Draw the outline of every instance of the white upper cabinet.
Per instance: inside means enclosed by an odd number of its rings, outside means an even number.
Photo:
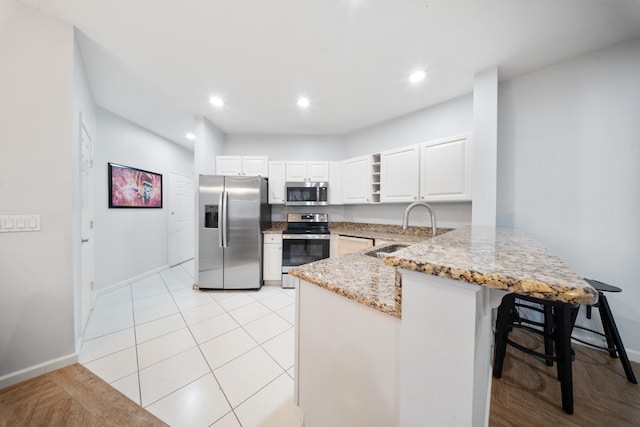
[[[216,156],[216,174],[221,175],[229,175],[260,176],[267,177],[269,176],[268,161],[268,157],[264,156]]]
[[[329,161],[286,161],[286,181],[295,182],[307,181],[328,182],[329,178]]]
[[[418,200],[419,194],[419,170],[420,166],[419,145],[415,145],[389,150],[380,153],[380,203],[411,202]]]
[[[242,171],[242,156],[216,156],[216,175],[241,175]]]
[[[333,161],[329,163],[329,180],[328,199],[329,205],[339,205],[343,204],[343,162]]]
[[[441,139],[420,144],[420,200],[427,201],[471,201],[470,158],[470,136],[467,134],[458,136]]]
[[[343,202],[346,204],[362,204],[371,202],[371,156],[367,155],[345,160],[343,163]]]
[[[264,156],[242,156],[242,164],[243,174],[249,176],[256,176],[269,177],[268,157]]]
[[[269,164],[268,200],[269,204],[284,204],[285,200],[285,161],[270,161]]]

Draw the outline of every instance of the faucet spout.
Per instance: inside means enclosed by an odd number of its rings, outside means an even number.
[[[429,211],[431,220],[432,230],[432,237],[435,237],[437,232],[436,222],[436,218],[435,213],[431,206],[424,202],[419,201],[411,204],[407,207],[404,213],[403,222],[402,226],[403,230],[408,230],[408,218],[411,210],[417,206],[423,206]]]

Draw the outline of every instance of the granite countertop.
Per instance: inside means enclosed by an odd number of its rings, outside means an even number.
[[[523,231],[518,229],[486,227],[464,227],[433,239],[398,251],[385,258],[385,264],[438,276],[543,299],[574,304],[592,304],[597,302],[597,291],[547,249]]]
[[[597,292],[585,281],[542,245],[519,229],[484,227],[464,227],[414,244],[413,239],[404,240],[396,235],[396,242],[409,243],[410,247],[396,251],[382,260],[365,255],[365,253],[376,249],[369,248],[339,257],[326,259],[298,267],[288,272],[292,275],[398,318],[401,318],[401,274],[396,272],[396,267],[530,296],[567,303],[582,304],[594,304],[597,300]]]
[[[386,265],[379,259],[364,254],[377,248],[371,247],[362,250],[337,257],[329,258],[300,266],[288,271],[290,275],[297,277],[358,302],[395,317],[401,319],[400,287],[395,285],[396,277],[396,267]],[[389,246],[385,244],[376,247]]]
[[[407,230],[403,230],[401,226],[397,225],[376,224],[347,222],[330,222],[329,226],[331,234],[384,240],[395,242],[404,242],[417,243],[427,238],[431,237],[431,228],[411,226]],[[265,234],[278,234],[283,232],[287,227],[287,222],[283,222],[273,221],[271,228],[262,231]],[[439,235],[451,230],[450,228],[438,228],[437,233]]]

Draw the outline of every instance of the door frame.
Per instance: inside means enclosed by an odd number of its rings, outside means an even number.
[[[77,338],[82,339],[91,311],[95,305],[96,297],[94,269],[94,230],[93,226],[94,216],[93,196],[94,162],[93,152],[94,144],[92,136],[84,120],[82,112],[80,112],[78,126],[78,221],[78,276],[76,317],[78,322]],[[85,140],[88,141],[89,169],[88,181],[86,185],[86,194],[83,190],[83,148]],[[86,213],[89,223],[86,231],[83,231],[83,204],[86,196]],[[87,275],[88,283],[85,279],[85,268],[89,269]]]

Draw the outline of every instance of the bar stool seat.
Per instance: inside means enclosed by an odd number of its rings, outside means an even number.
[[[586,317],[591,320],[592,307],[597,307],[602,324],[604,333],[582,326],[574,325],[575,328],[587,331],[596,334],[605,338],[607,343],[607,347],[597,345],[587,341],[574,337],[573,340],[578,341],[589,346],[607,351],[614,358],[619,357],[627,378],[630,383],[637,384],[637,381],[628,358],[608,302],[604,292],[621,292],[622,289],[596,280],[584,278],[590,285],[598,291],[599,295],[599,299],[597,303],[592,305],[586,306]]]
[[[498,310],[495,331],[495,346],[493,375],[496,379],[501,377],[504,359],[506,352],[506,346],[510,345],[519,350],[542,359],[549,365],[557,361],[557,375],[561,386],[562,406],[564,411],[569,414],[573,414],[572,356],[571,343],[571,333],[578,307],[578,305],[546,300],[515,294],[507,294],[503,298]],[[544,353],[528,348],[508,338],[511,328],[521,328],[542,335],[544,339]],[[536,322],[520,316],[518,312],[518,307],[524,307],[541,312],[544,318],[544,322]],[[521,300],[538,305],[540,308],[522,304]]]

